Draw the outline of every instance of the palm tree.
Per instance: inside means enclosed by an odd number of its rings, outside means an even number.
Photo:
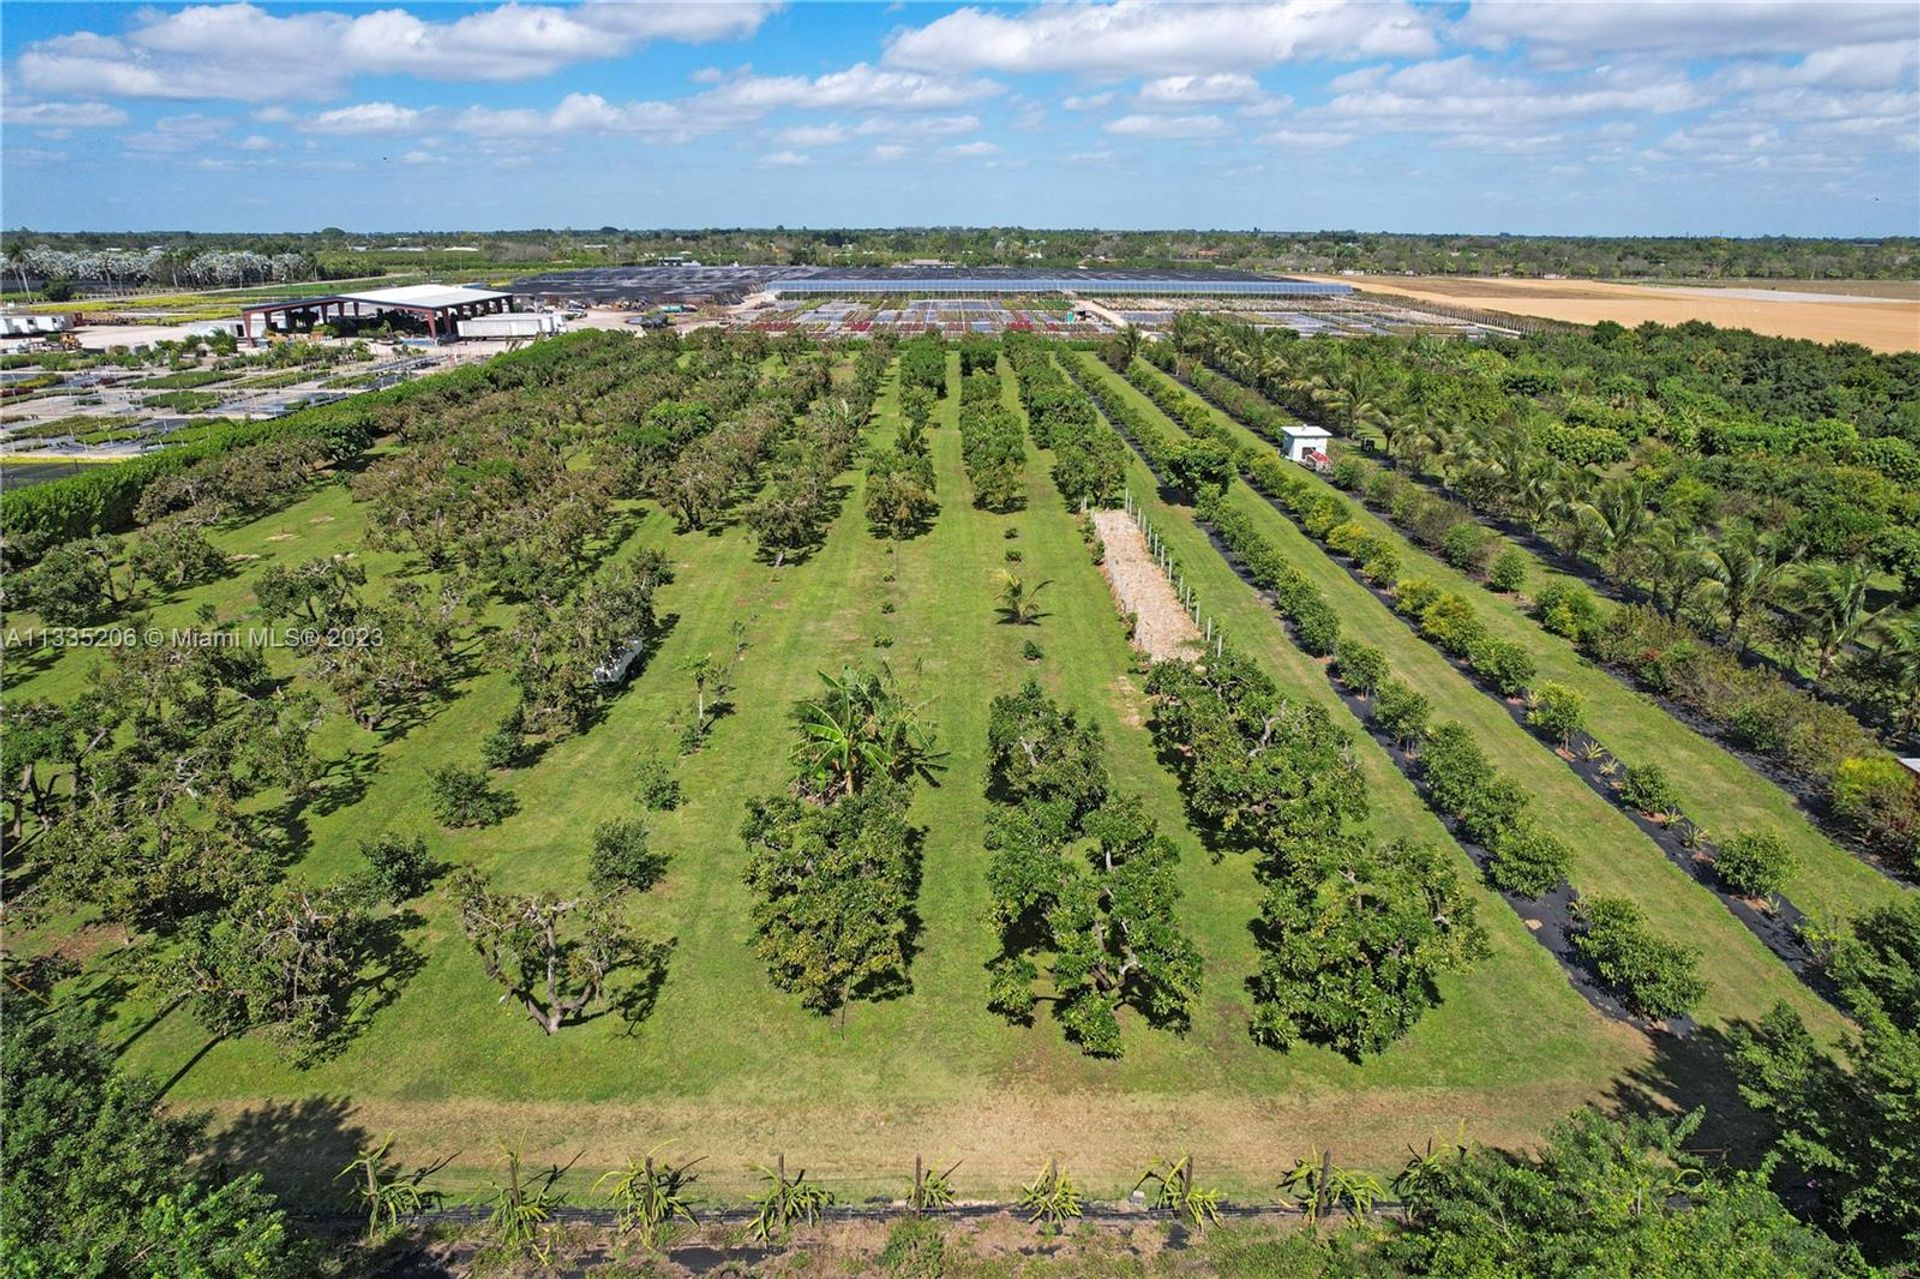
[[[1343,357],[1330,363],[1328,368],[1307,378],[1305,388],[1316,403],[1326,410],[1331,421],[1337,424],[1347,439],[1361,439],[1363,430],[1385,436],[1387,386],[1374,365]]]
[[[1781,567],[1770,544],[1750,525],[1741,525],[1705,553],[1710,576],[1708,586],[1727,618],[1724,641],[1740,653],[1746,648],[1741,625],[1752,610],[1767,603],[1778,585]]]
[[[1117,342],[1123,358],[1122,368],[1129,367],[1138,354],[1144,340],[1141,330],[1131,323],[1121,326],[1116,335]]]
[[[1791,596],[1797,611],[1808,627],[1805,638],[1813,644],[1816,655],[1816,679],[1827,678],[1836,656],[1878,615],[1868,610],[1871,570],[1863,561],[1854,561],[1844,565],[1817,562],[1807,565]]]
[[[1875,654],[1888,672],[1890,686],[1896,697],[1895,723],[1901,733],[1910,737],[1920,725],[1920,609],[1882,623],[1879,629],[1882,638]]]
[[[1714,572],[1698,535],[1683,529],[1675,520],[1660,520],[1640,543],[1656,609],[1671,619],[1678,619],[1695,589]]]
[[[1051,581],[1045,580],[1029,587],[1023,579],[1011,573],[1004,573],[998,607],[1004,621],[1018,625],[1035,625],[1043,615],[1036,597]]]
[[[1204,355],[1209,344],[1207,328],[1199,313],[1182,311],[1176,314],[1170,330],[1170,340],[1177,351],[1186,356]]]
[[[1588,542],[1607,564],[1609,575],[1619,578],[1625,562],[1625,557],[1636,541],[1652,522],[1646,486],[1631,478],[1617,477],[1603,482],[1590,501],[1581,504],[1577,512]]]

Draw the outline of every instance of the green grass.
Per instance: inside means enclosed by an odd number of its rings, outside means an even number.
[[[1756,830],[1772,830],[1794,849],[1800,860],[1786,888],[1786,896],[1815,916],[1831,920],[1898,899],[1905,890],[1834,843],[1813,824],[1790,795],[1722,746],[1668,714],[1660,705],[1579,654],[1572,642],[1541,629],[1518,600],[1490,589],[1417,545],[1349,495],[1345,495],[1359,522],[1396,547],[1405,578],[1424,577],[1471,600],[1491,635],[1524,644],[1538,664],[1538,682],[1559,682],[1586,694],[1591,731],[1626,762],[1657,760],[1670,776],[1687,812],[1716,840]],[[1210,407],[1211,414],[1243,444],[1264,450],[1272,447],[1222,411]],[[1530,557],[1527,595],[1561,577]],[[1300,474],[1331,493],[1334,487],[1303,469]]]
[[[1432,699],[1436,720],[1458,720],[1472,731],[1494,764],[1529,791],[1539,815],[1568,841],[1573,854],[1569,878],[1584,895],[1621,895],[1635,901],[1662,935],[1700,948],[1709,990],[1700,1014],[1711,1023],[1756,1018],[1784,999],[1814,1025],[1834,1034],[1842,1024],[1838,1014],[1810,992],[1703,887],[1688,879],[1625,815],[1595,794],[1542,743],[1520,726],[1288,520],[1242,483],[1235,484],[1228,500],[1249,514],[1297,568],[1320,588],[1341,615],[1342,632],[1383,649],[1395,674]],[[1146,398],[1092,357],[1080,357],[1088,376],[1103,378],[1171,432],[1180,430]],[[1595,729],[1605,739],[1606,722],[1596,716]]]
[[[1037,452],[1029,463],[1026,511],[1002,517],[973,509],[958,456],[956,360],[932,442],[943,510],[929,533],[899,545],[896,582],[882,581],[894,559],[865,528],[858,472],[826,544],[807,562],[775,570],[760,562],[744,528],[676,535],[662,513],[642,506],[619,554],[665,546],[679,573],[658,602],[675,621],[661,648],[597,726],[504,780],[521,811],[493,830],[442,832],[426,811],[426,768],[477,759],[477,743],[510,704],[505,637],[497,628],[474,641],[483,669],[425,722],[393,741],[331,719],[320,736],[343,807],[310,806],[300,818],[309,849],[297,872],[325,882],[356,864],[355,841],[388,830],[423,833],[439,858],[479,862],[513,887],[579,885],[593,824],[637,811],[634,777],[641,760],[671,748],[693,696],[685,661],[729,649],[732,622],[748,626],[734,713],[679,770],[688,803],[647,820],[671,861],[665,881],[633,907],[642,930],[678,941],[655,1014],[630,1037],[607,1018],[548,1037],[497,998],[436,892],[418,903],[423,968],[342,1057],[302,1073],[254,1039],[213,1044],[184,1013],[128,1002],[117,1017],[128,1063],[173,1079],[170,1100],[232,1125],[241,1151],[319,1188],[347,1158],[353,1139],[395,1132],[399,1159],[450,1161],[436,1182],[459,1187],[485,1178],[503,1139],[523,1145],[530,1161],[578,1159],[574,1184],[663,1139],[709,1159],[707,1185],[717,1196],[745,1193],[747,1162],[781,1151],[860,1194],[888,1188],[917,1152],[963,1163],[968,1194],[1005,1194],[1048,1153],[1066,1156],[1100,1194],[1124,1191],[1147,1163],[1183,1148],[1199,1151],[1229,1190],[1267,1194],[1277,1172],[1316,1143],[1348,1162],[1388,1167],[1435,1131],[1525,1142],[1566,1109],[1656,1072],[1643,1037],[1595,1015],[1497,898],[1477,892],[1493,956],[1441,985],[1443,1000],[1397,1048],[1361,1067],[1312,1047],[1281,1054],[1256,1047],[1246,1034],[1256,886],[1245,858],[1211,860],[1187,824],[1176,783],[1156,761],[1123,627]],[[1203,949],[1208,973],[1191,1034],[1176,1039],[1126,1017],[1127,1057],[1116,1063],[1082,1058],[1044,1013],[1032,1029],[1009,1027],[985,1011],[985,965],[996,945],[985,912],[982,775],[987,702],[1032,672],[1059,698],[1102,725],[1118,785],[1139,791],[1183,851],[1181,919]],[[839,662],[884,657],[940,730],[948,770],[917,796],[912,817],[927,828],[913,994],[823,1020],[771,988],[752,950],[738,830],[746,799],[785,783],[788,707]],[[376,580],[407,569],[400,556],[363,550],[364,515],[340,487],[325,487],[283,512],[216,535],[224,549],[261,556],[242,573],[160,604],[155,620],[184,625],[203,600],[234,620],[252,611],[248,580],[266,563],[353,549]],[[1332,703],[1327,683],[1184,519],[1149,500],[1212,614],[1296,695]],[[1372,787],[1377,831],[1440,840],[1445,836],[1382,752],[1362,737],[1355,749]],[[1053,580],[1039,628],[1000,625],[992,606],[1007,545],[1023,550],[1021,573]],[[66,698],[80,689],[92,654],[18,658],[18,693]],[[881,401],[879,438],[898,426],[893,391]],[[1031,636],[1047,655],[1031,666],[1019,654]],[[1135,493],[1152,491],[1136,464]]]

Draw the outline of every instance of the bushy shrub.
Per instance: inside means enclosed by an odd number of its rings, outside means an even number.
[[[1486,627],[1469,601],[1459,594],[1443,593],[1418,614],[1418,623],[1421,633],[1445,651],[1457,657],[1467,658],[1487,640]]]
[[[589,862],[589,883],[597,889],[632,888],[644,891],[656,881],[664,868],[664,858],[650,849],[647,831],[643,823],[636,819],[619,819],[598,825],[594,830]]]
[[[1796,859],[1792,850],[1775,833],[1762,831],[1745,833],[1725,841],[1714,863],[1714,869],[1722,881],[1734,891],[1762,898],[1771,898],[1782,891],[1795,866]]]
[[[1544,734],[1557,739],[1563,747],[1569,746],[1573,735],[1584,730],[1587,699],[1586,695],[1564,684],[1547,680],[1533,689],[1527,719],[1528,724]]]
[[[1492,589],[1506,593],[1518,592],[1525,584],[1529,562],[1526,554],[1516,547],[1508,547],[1494,558],[1488,570],[1487,582]]]
[[[1375,546],[1357,553],[1362,574],[1377,585],[1383,586],[1395,582],[1401,569],[1398,553],[1382,539],[1375,539]]]
[[[1324,540],[1329,549],[1343,556],[1357,556],[1357,549],[1369,535],[1365,526],[1357,521],[1350,520],[1335,526],[1327,531]]]
[[[1352,514],[1349,505],[1339,497],[1329,494],[1323,494],[1311,503],[1301,514],[1301,522],[1305,530],[1317,538],[1323,538],[1333,527],[1350,519]]]
[[[1527,797],[1516,784],[1496,771],[1469,730],[1458,722],[1445,722],[1427,734],[1421,754],[1424,775],[1434,806],[1459,820],[1462,835],[1474,842],[1488,845],[1503,829],[1514,824],[1526,807]]]
[[[1334,652],[1339,641],[1340,623],[1337,611],[1316,593],[1312,597],[1300,601],[1291,614],[1296,636],[1303,650],[1315,656],[1327,656]]]
[[[1660,764],[1649,761],[1629,767],[1620,789],[1620,797],[1627,806],[1638,812],[1651,817],[1669,817],[1679,812],[1679,798],[1671,781]]]
[[[672,760],[664,755],[656,755],[642,762],[637,773],[637,798],[643,807],[651,811],[670,811],[678,807],[683,798],[682,788],[674,774]]]
[[[442,825],[450,827],[481,827],[495,825],[514,809],[511,796],[494,788],[485,772],[456,765],[448,765],[428,769],[432,804],[436,817]]]
[[[1651,931],[1638,907],[1625,898],[1597,897],[1583,900],[1579,906],[1580,926],[1574,937],[1575,946],[1606,985],[1615,992],[1629,1009],[1648,1017],[1661,1018],[1689,1013],[1705,995],[1705,984],[1698,974],[1698,951],[1663,939]]]
[[[518,765],[526,750],[524,704],[516,703],[495,728],[482,739],[481,754],[483,761],[489,768],[508,769]]]
[[[359,849],[368,866],[369,880],[383,900],[398,905],[424,893],[432,880],[434,867],[424,839],[418,836],[408,838],[388,831],[373,839],[360,841]]]
[[[1348,453],[1343,455],[1333,464],[1328,477],[1336,487],[1349,492],[1365,490],[1379,470],[1375,464],[1356,454]]]
[[[1396,471],[1381,468],[1375,470],[1366,482],[1364,493],[1365,500],[1372,506],[1392,512],[1395,506],[1408,492],[1415,491],[1412,483]]]
[[[1584,585],[1566,578],[1552,580],[1540,590],[1534,601],[1534,615],[1543,627],[1550,632],[1579,643],[1585,640],[1599,628],[1601,622],[1599,606],[1592,592]]]
[[[1372,645],[1348,637],[1339,640],[1336,651],[1336,671],[1342,683],[1353,692],[1362,695],[1371,695],[1387,677],[1389,672],[1388,661],[1383,651]]]
[[[1866,756],[1844,760],[1835,772],[1830,795],[1836,814],[1853,826],[1872,846],[1902,862],[1912,864],[1915,859],[1915,834],[1920,825],[1920,796],[1914,777],[1902,764],[1888,756]]]
[[[1429,605],[1438,600],[1443,593],[1440,587],[1427,578],[1401,579],[1396,585],[1394,595],[1394,605],[1397,611],[1412,617],[1419,617]]]
[[[1450,565],[1463,572],[1477,574],[1483,571],[1492,552],[1493,538],[1476,523],[1462,521],[1449,528],[1442,539],[1441,549],[1443,556]]]
[[[1525,647],[1517,642],[1494,638],[1485,638],[1470,651],[1470,661],[1475,672],[1504,696],[1514,696],[1525,690],[1537,673],[1537,664]]]
[[[1566,879],[1571,858],[1570,851],[1565,843],[1531,819],[1519,821],[1495,834],[1487,846],[1492,856],[1486,875],[1496,888],[1528,898],[1537,898],[1551,891]]]
[[[1403,746],[1411,747],[1419,744],[1425,736],[1431,716],[1430,700],[1400,680],[1389,678],[1381,684],[1374,700],[1373,721]]]

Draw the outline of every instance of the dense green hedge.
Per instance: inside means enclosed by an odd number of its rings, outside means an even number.
[[[73,476],[0,493],[0,531],[4,532],[7,563],[16,569],[34,561],[52,545],[96,532],[122,532],[134,526],[134,511],[144,490],[154,481],[202,461],[266,442],[303,437],[319,440],[329,460],[339,461],[363,451],[373,441],[379,411],[425,395],[469,395],[543,376],[550,365],[575,354],[580,347],[609,346],[632,340],[628,335],[585,333],[542,342],[480,365],[470,365],[331,404],[304,409],[275,420],[214,425],[200,438],[112,465],[102,465]]]
[[[156,480],[206,459],[274,440],[304,436],[322,439],[335,458],[359,451],[370,439],[371,407],[352,401],[306,410],[268,422],[238,422],[213,428],[194,442],[170,447],[116,464],[95,466],[76,475],[0,494],[0,529],[4,530],[9,562],[16,566],[32,561],[53,545],[98,531],[119,533],[134,526],[133,512],[144,490]]]

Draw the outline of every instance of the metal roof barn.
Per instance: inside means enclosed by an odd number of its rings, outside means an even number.
[[[291,332],[302,325],[308,330],[321,323],[393,311],[414,315],[425,321],[429,337],[435,341],[456,335],[459,322],[483,315],[509,312],[513,294],[499,291],[458,286],[426,284],[312,297],[258,304],[242,308],[242,334],[253,345],[273,329],[273,316],[282,316],[281,331]]]

